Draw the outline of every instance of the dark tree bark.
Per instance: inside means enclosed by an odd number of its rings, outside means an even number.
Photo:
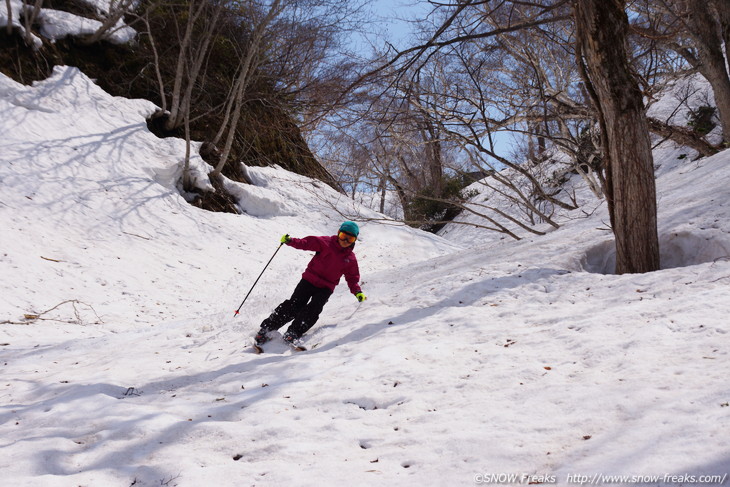
[[[724,53],[722,47],[724,35],[726,43],[730,26],[722,23],[730,21],[730,9],[728,0],[714,1],[714,13],[707,3],[694,0],[682,0],[678,3],[685,8],[682,17],[698,50],[699,56],[699,63],[697,67],[710,83],[712,87],[723,130],[723,137],[726,142],[730,141],[730,78],[726,65]]]
[[[598,110],[602,133],[607,187],[605,188],[616,245],[616,274],[639,273],[659,270],[659,246],[657,229],[655,181],[649,133],[641,92],[629,66],[627,44],[628,21],[624,0],[575,0],[574,13],[577,30],[577,60]]]
[[[725,54],[728,60],[730,60],[730,3],[726,0],[711,0],[710,2],[715,9],[720,26],[722,38],[725,45]]]

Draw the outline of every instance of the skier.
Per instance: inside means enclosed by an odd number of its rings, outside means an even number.
[[[359,226],[351,221],[346,221],[340,226],[337,236],[310,236],[303,238],[293,238],[286,234],[281,238],[281,243],[302,250],[316,251],[316,253],[309,263],[291,297],[283,302],[262,322],[261,327],[254,339],[257,346],[268,341],[267,332],[278,329],[293,320],[283,337],[286,342],[294,346],[302,335],[308,331],[317,321],[322,310],[343,275],[351,292],[362,303],[366,298],[359,285],[359,267],[353,250],[359,234]]]

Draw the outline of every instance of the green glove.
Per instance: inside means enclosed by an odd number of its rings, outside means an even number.
[[[355,294],[356,297],[359,302],[362,302],[366,300],[367,299],[366,295],[362,292],[358,292],[360,293]]]
[[[290,234],[286,234],[282,236],[280,242],[282,243],[280,244],[285,244],[289,242],[291,239],[292,238],[288,235]]]

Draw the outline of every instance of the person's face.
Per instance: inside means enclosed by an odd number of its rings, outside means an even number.
[[[349,233],[341,231],[338,234],[338,241],[341,246],[341,247],[345,248],[350,246],[355,242],[357,238],[353,235]]]

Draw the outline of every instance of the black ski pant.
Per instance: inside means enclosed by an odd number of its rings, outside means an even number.
[[[291,297],[280,304],[269,317],[262,322],[261,327],[266,330],[277,330],[289,322],[293,320],[287,331],[298,338],[308,331],[316,322],[326,303],[333,292],[329,289],[317,287],[302,278],[296,287]]]

